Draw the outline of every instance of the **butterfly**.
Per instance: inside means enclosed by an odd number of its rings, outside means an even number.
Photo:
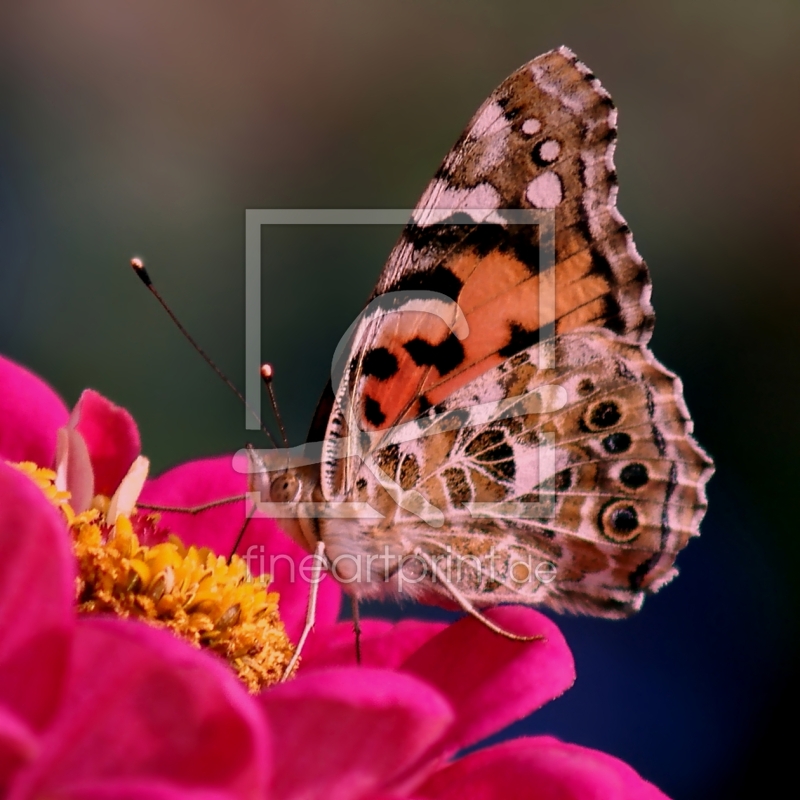
[[[254,482],[265,505],[283,508],[281,526],[310,551],[316,551],[348,592],[357,599],[404,595],[422,602],[453,603],[481,617],[479,608],[505,603],[533,604],[604,617],[624,617],[675,576],[675,556],[700,529],[713,462],[694,440],[680,380],[657,361],[647,346],[654,323],[649,272],[616,205],[617,183],[613,159],[617,136],[617,111],[602,84],[564,47],[541,55],[512,74],[483,103],[431,181],[389,257],[365,310],[351,327],[313,421],[308,441],[319,443],[316,454],[287,467],[267,458]]]

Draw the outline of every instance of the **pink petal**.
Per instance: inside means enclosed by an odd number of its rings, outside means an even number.
[[[414,795],[409,795],[405,790],[398,793],[389,793],[391,794],[381,793],[371,794],[365,797],[363,800],[424,800]]]
[[[76,631],[74,654],[60,711],[42,743],[42,755],[18,779],[15,789],[20,797],[81,796],[78,787],[125,781],[152,781],[175,787],[176,793],[196,789],[232,793],[238,797],[263,797],[269,777],[268,732],[257,706],[236,677],[221,661],[184,643],[167,633],[136,622],[115,619],[81,618]]]
[[[366,666],[396,669],[415,651],[447,627],[444,623],[427,622],[416,620],[404,620],[395,624],[385,620],[365,618],[361,620],[361,648],[362,664]],[[302,668],[304,673],[310,670],[338,666],[356,666],[355,639],[352,622],[341,622],[321,635],[310,637],[303,653]]]
[[[94,474],[88,449],[82,436],[73,428],[67,425],[57,431],[56,466],[56,471],[59,477],[57,484],[59,488],[66,489],[70,494],[70,505],[76,513],[80,513],[90,508],[94,493]]]
[[[110,497],[114,492],[141,450],[141,444],[138,429],[131,415],[123,408],[114,404],[94,390],[87,389],[82,394],[73,412],[72,418],[78,431],[86,442],[91,459],[95,480],[95,492]]]
[[[440,747],[443,753],[451,753],[476,743],[529,714],[568,689],[575,680],[574,662],[568,646],[555,624],[543,615],[529,608],[511,606],[491,609],[486,616],[507,631],[527,636],[542,635],[546,640],[530,642],[513,641],[493,632],[469,616],[448,627],[409,657],[400,668],[418,676],[441,691],[450,701],[458,717],[456,724]]]
[[[399,793],[385,794],[383,793],[371,794],[364,798],[364,800],[422,800],[421,798],[417,799],[416,795],[412,796],[403,791]]]
[[[52,467],[56,443],[56,431],[67,423],[69,415],[66,407],[61,399],[45,382],[19,365],[0,356],[0,459],[12,461],[33,461],[41,466]]]
[[[452,721],[452,713],[446,701],[433,689],[408,675],[364,667],[319,671],[262,693],[259,698],[274,733],[274,763],[276,767],[270,798],[277,800],[323,797],[327,800],[359,800],[381,791],[431,747]]]
[[[253,518],[237,551],[246,560],[253,575],[268,573],[273,577],[270,589],[280,594],[280,614],[291,640],[297,641],[304,625],[310,587],[308,579],[312,562],[310,555],[281,532],[273,520]],[[230,455],[183,464],[148,482],[142,494],[141,503],[186,508],[217,499],[242,495],[246,492],[246,477],[233,468]],[[246,503],[242,500],[193,515],[185,513],[162,513],[160,526],[177,534],[185,543],[209,547],[218,554],[228,555],[241,529],[246,513]],[[326,574],[319,586],[316,631],[321,632],[335,623],[341,602],[341,589],[330,576]]]
[[[141,800],[145,798],[149,800],[237,800],[241,795],[226,791],[217,791],[176,786],[170,783],[151,780],[123,779],[121,780],[110,780],[97,783],[78,784],[65,788],[59,787],[58,800]]]
[[[0,650],[0,706],[36,731],[41,730],[50,718],[61,694],[64,670],[74,626],[74,561],[70,548],[68,531],[59,511],[55,509],[29,477],[0,461],[0,629],[3,635]]]
[[[418,792],[419,796],[435,800],[527,800],[532,797],[539,800],[666,800],[666,796],[652,784],[644,780],[627,764],[601,752],[562,742],[550,737],[533,737],[513,740],[472,754],[437,772]]]
[[[14,773],[23,765],[32,760],[37,754],[39,750],[39,738],[31,728],[17,715],[7,711],[0,705],[0,794],[4,796]]]

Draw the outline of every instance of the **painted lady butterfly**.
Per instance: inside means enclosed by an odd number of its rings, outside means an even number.
[[[402,592],[421,601],[454,602],[472,614],[485,605],[524,603],[608,617],[626,616],[675,575],[675,556],[697,532],[706,508],[705,486],[713,471],[711,460],[695,442],[679,379],[659,364],[646,346],[653,326],[649,273],[616,206],[617,185],[613,161],[617,112],[599,81],[567,48],[540,56],[510,76],[483,104],[435,176],[390,256],[367,308],[351,329],[338,374],[320,401],[309,440],[321,442],[318,458],[288,469],[262,465],[258,486],[263,499],[293,510],[281,525],[310,551],[325,552],[328,566],[355,598],[382,597]]]

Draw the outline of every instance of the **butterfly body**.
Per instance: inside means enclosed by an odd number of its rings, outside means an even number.
[[[694,441],[679,379],[657,362],[647,346],[653,322],[648,271],[616,206],[616,109],[598,80],[563,47],[534,60],[509,77],[481,107],[427,189],[389,259],[368,306],[350,330],[345,349],[334,366],[333,386],[321,403],[309,438],[323,442],[318,462],[271,474],[262,489],[301,512],[284,527],[311,551],[321,541],[334,576],[356,597],[408,596],[427,602],[455,601],[474,607],[519,602],[610,617],[628,615],[675,574],[674,557],[699,530],[712,462]],[[531,222],[521,221],[516,212],[531,212]]]

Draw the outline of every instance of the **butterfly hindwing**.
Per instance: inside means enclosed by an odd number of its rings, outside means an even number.
[[[388,541],[396,551],[411,554],[419,547],[464,569],[452,568],[448,579],[475,606],[512,602],[529,602],[617,617],[638,608],[647,590],[653,590],[674,576],[673,557],[695,535],[705,507],[705,483],[710,474],[710,462],[694,442],[678,379],[659,365],[645,349],[602,330],[582,330],[556,338],[557,370],[539,370],[540,347],[534,346],[494,368],[415,421],[392,429],[356,473],[354,498],[384,512],[384,521],[364,528],[363,540],[349,543],[358,551],[369,553]],[[448,595],[446,586],[408,584],[405,592]]]

